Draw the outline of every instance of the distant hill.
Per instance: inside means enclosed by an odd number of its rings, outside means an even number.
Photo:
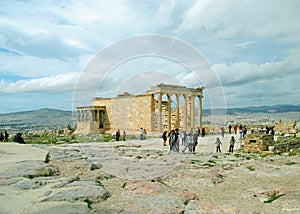
[[[0,114],[0,131],[7,130],[13,132],[23,131],[42,130],[52,130],[65,129],[70,125],[73,127],[76,121],[72,121],[72,111],[65,111],[56,109],[46,108],[42,109],[4,114]],[[300,112],[300,105],[277,105],[273,106],[248,107],[242,108],[231,108],[225,109],[213,110],[214,114],[218,114],[218,111],[223,112],[225,111],[227,115],[235,115],[247,113],[275,113],[296,112]],[[203,115],[205,116],[210,115],[212,111],[209,109],[203,109]]]
[[[73,124],[72,119],[72,111],[65,111],[54,109],[46,108],[42,109],[12,113],[4,114],[0,114],[0,130],[5,129],[9,130],[13,132],[20,131],[43,130],[53,130],[64,129],[68,127],[68,124],[71,125]]]
[[[280,105],[270,106],[250,107],[236,108],[218,109],[213,111],[216,112],[226,112],[227,115],[241,114],[244,113],[276,113],[295,112],[300,112],[300,105],[291,105],[284,104]],[[204,109],[203,111],[203,115],[208,115],[212,113],[211,109]]]

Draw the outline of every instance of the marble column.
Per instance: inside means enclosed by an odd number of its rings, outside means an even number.
[[[191,116],[190,115],[191,119],[191,124],[190,124],[192,129],[195,131],[195,126],[194,128],[195,124],[195,101],[194,103],[195,99],[195,96],[191,95],[191,106],[190,110]]]
[[[198,125],[201,131],[202,127],[202,95],[198,95],[197,98],[198,96]]]
[[[183,127],[186,132],[187,130],[187,99],[188,99],[187,95],[183,95],[184,99],[184,111],[183,115],[184,113],[183,118]]]
[[[179,128],[179,118],[180,120],[179,115],[179,104],[180,106],[179,100],[179,96],[180,95],[176,94],[176,119],[175,128]]]
[[[168,101],[167,102],[167,109],[168,107],[167,116],[167,130],[170,131],[171,129],[171,94],[167,94]]]
[[[162,94],[160,91],[158,94],[158,132],[161,132],[162,128]]]

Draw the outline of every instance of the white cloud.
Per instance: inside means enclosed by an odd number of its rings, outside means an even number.
[[[40,78],[25,80],[21,80],[14,82],[8,82],[4,80],[0,80],[0,93],[3,94],[13,94],[36,93],[41,93],[39,94],[48,93],[62,93],[69,92],[73,91],[76,83],[79,76],[79,73],[70,73],[66,74],[60,74],[56,76],[52,76]]]
[[[214,64],[213,68],[219,76],[223,87],[232,105],[238,105],[240,100],[243,104],[266,102],[272,103],[287,102],[299,102],[292,91],[299,92],[299,88],[295,79],[299,78],[299,71],[300,25],[299,0],[291,0],[284,2],[280,0],[244,1],[231,0],[227,1],[211,0],[192,1],[194,0],[180,1],[171,0],[163,1],[125,1],[117,0],[107,1],[103,0],[65,1],[33,1],[1,0],[0,5],[0,59],[1,93],[9,93],[11,97],[15,93],[39,93],[43,96],[64,91],[71,91],[72,87],[76,84],[77,72],[83,71],[96,54],[117,41],[137,35],[150,34],[160,34],[178,37],[195,47],[205,55],[206,59]],[[120,89],[125,88],[135,91],[140,90],[143,81],[155,82],[155,76],[148,75],[148,71],[168,72],[183,84],[190,86],[198,85],[199,81],[190,73],[174,63],[145,61],[134,63],[119,68],[123,75],[108,79],[107,85],[127,81]],[[211,88],[220,86],[217,76],[200,71],[204,86]],[[281,93],[285,96],[259,100],[264,94],[264,86],[272,90],[271,92],[278,95]],[[129,83],[140,78],[144,80],[135,85]],[[114,57],[123,53],[121,49]],[[124,47],[125,51],[131,47]],[[246,95],[249,99],[243,99]],[[111,56],[108,61],[113,60]],[[94,83],[88,82],[90,86]]]
[[[20,76],[25,77],[38,77],[52,75],[57,75],[62,73],[77,72],[81,71],[82,69],[78,63],[77,59],[69,59],[69,61],[65,60],[55,59],[44,59],[32,56],[28,56],[4,54],[0,54],[0,70],[6,73]]]
[[[256,64],[245,62],[241,62],[230,64],[217,64],[213,66],[214,70],[218,73],[224,90],[226,95],[226,99],[229,106],[234,106],[238,107],[243,106],[254,106],[261,102],[261,105],[288,104],[298,104],[299,102],[298,94],[300,93],[300,89],[298,81],[300,78],[300,63],[299,57],[291,57],[285,60],[277,62],[269,62],[261,64]]]
[[[229,64],[224,63],[222,64],[217,64],[213,65],[213,69],[217,72],[222,82],[223,86],[241,86],[251,82],[259,81],[264,80],[271,80],[276,79],[289,78],[298,73],[299,73],[300,67],[299,58],[291,57],[283,61],[273,62],[268,62],[261,64],[256,64],[245,62],[240,62]]]
[[[182,21],[178,28],[178,32],[188,32],[192,31],[197,32],[209,31],[213,39],[229,39],[247,36],[268,38],[279,36],[291,37],[291,33],[293,38],[299,40],[300,28],[300,24],[298,21],[300,17],[299,8],[300,2],[296,0],[286,1],[288,2],[278,1],[273,1],[271,2],[266,0],[260,1],[252,1],[244,2],[233,0],[228,1],[208,0],[196,1],[182,16]]]

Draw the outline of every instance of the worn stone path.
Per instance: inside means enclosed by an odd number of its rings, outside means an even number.
[[[232,154],[227,153],[230,134],[224,137],[220,137],[223,144],[222,149],[222,154],[215,154],[215,140],[217,136],[208,136],[204,138],[199,138],[199,144],[195,153],[184,152],[169,152],[169,147],[163,146],[161,139],[151,138],[144,141],[134,140],[123,142],[93,143],[50,145],[23,145],[11,143],[0,143],[0,213],[6,214],[15,213],[43,213],[134,213],[300,213],[300,155],[288,156],[288,154],[268,156],[241,153],[237,150]],[[237,142],[236,150],[241,146]]]

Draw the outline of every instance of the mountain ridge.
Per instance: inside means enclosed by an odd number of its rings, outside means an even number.
[[[256,113],[260,112],[267,113],[278,113],[296,111],[300,111],[300,104],[296,105],[288,104],[279,104],[277,105],[270,106],[266,105],[260,106],[240,107],[231,108],[209,109],[203,109],[203,112],[220,111],[226,111],[226,113],[231,113],[235,111],[237,111],[237,113]],[[39,109],[35,109],[31,110],[21,111],[6,113],[0,113],[0,116],[7,115],[30,114],[34,114],[43,112],[64,113],[68,114],[72,114],[73,112],[69,110],[64,110],[53,108],[41,108]]]

